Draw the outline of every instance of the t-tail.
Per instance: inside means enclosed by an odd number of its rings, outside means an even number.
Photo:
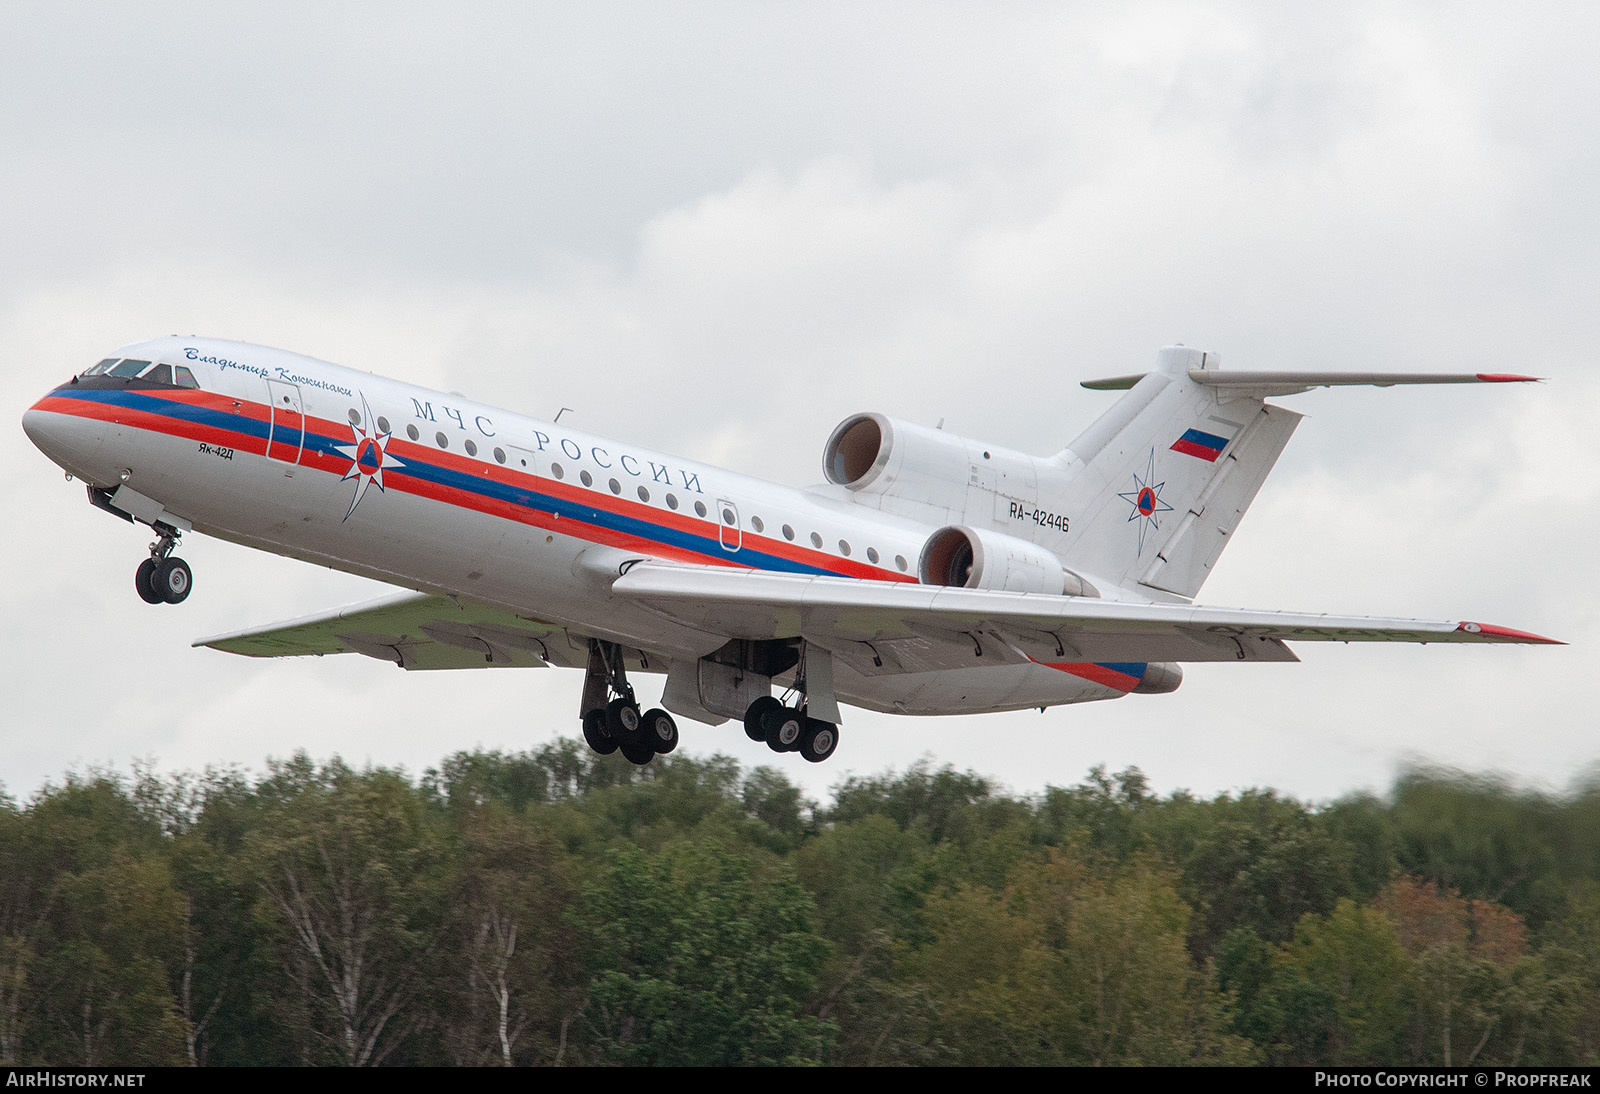
[[[1060,474],[1063,510],[1073,515],[1067,550],[1072,568],[1120,586],[1192,597],[1200,590],[1303,416],[1265,399],[1325,386],[1503,382],[1531,381],[1537,377],[1501,374],[1408,374],[1221,370],[1219,356],[1178,345],[1161,349],[1152,372],[1085,382],[1087,389],[1127,391],[1120,400],[1052,460]]]

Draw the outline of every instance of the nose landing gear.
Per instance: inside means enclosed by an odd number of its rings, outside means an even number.
[[[155,525],[158,537],[150,546],[150,557],[138,566],[135,576],[135,588],[142,600],[151,604],[165,603],[177,604],[186,599],[192,589],[192,570],[183,559],[171,555],[171,551],[176,547],[180,533],[175,529],[163,524]]]

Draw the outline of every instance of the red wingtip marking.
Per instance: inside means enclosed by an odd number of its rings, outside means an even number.
[[[1545,378],[1516,374],[1478,373],[1476,378],[1482,382],[1498,383],[1521,382],[1540,382]]]
[[[1563,641],[1513,629],[1494,625],[1469,622],[1460,622],[1456,628],[1460,631],[1518,642],[1565,645]]]

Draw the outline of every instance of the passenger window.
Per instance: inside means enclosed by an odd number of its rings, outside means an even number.
[[[469,456],[476,456],[477,452],[477,447],[474,441],[469,438],[465,443],[465,450]]]
[[[346,414],[351,425],[358,427],[362,424],[362,420],[360,412],[351,407]]]
[[[580,480],[585,487],[590,487],[593,483],[593,479],[591,475],[587,470],[580,471]]]
[[[703,502],[700,501],[696,501],[695,506],[695,510],[698,516],[703,517],[707,516],[707,509]]]
[[[502,448],[497,447],[492,451],[497,462],[504,465],[506,461],[506,453]]]
[[[551,466],[551,472],[554,478],[558,480],[564,479],[564,470],[561,465],[557,463],[553,463]]]
[[[751,524],[754,530],[759,533],[764,531],[764,524],[762,520],[759,516],[751,516]]]
[[[377,419],[377,423],[380,433],[387,434],[391,432],[389,421],[385,417],[380,415]]]
[[[786,540],[793,541],[795,537],[794,529],[789,524],[784,524],[782,527],[782,532]]]
[[[620,495],[621,487],[619,482],[614,478],[609,480],[608,484],[611,491],[614,495]]]
[[[903,572],[908,569],[908,564],[906,558],[902,555],[896,554],[895,560],[897,568]]]
[[[436,433],[436,441],[438,446],[442,449],[448,449],[448,438],[442,431]]]
[[[641,501],[648,503],[650,499],[649,491],[645,487],[641,486],[636,489]]]
[[[410,440],[415,441],[419,440],[419,429],[413,424],[406,426],[406,433]]]
[[[820,549],[823,545],[823,541],[822,537],[819,533],[813,532],[810,537],[812,543],[814,547]]]
[[[851,548],[848,542],[841,539],[838,544],[839,550],[842,555],[848,557],[851,553]]]
[[[869,547],[867,551],[868,560],[872,563],[876,564],[879,560],[879,554],[875,547]]]
[[[666,501],[669,509],[676,511],[678,507],[678,501],[675,496],[675,495],[669,492],[666,496]]]

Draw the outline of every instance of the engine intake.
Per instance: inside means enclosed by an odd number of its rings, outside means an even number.
[[[824,449],[824,472],[829,482],[860,492],[875,493],[909,490],[944,504],[959,500],[965,490],[968,477],[966,440],[951,433],[874,413],[865,413],[847,418],[833,431]]]
[[[934,532],[925,543],[919,558],[919,576],[922,583],[951,587],[1059,595],[1098,596],[1098,590],[1064,567],[1056,556],[1039,545],[1000,533],[961,525],[951,525]]]

